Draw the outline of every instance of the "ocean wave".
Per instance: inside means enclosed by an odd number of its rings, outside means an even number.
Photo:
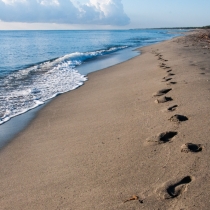
[[[81,75],[75,68],[77,66],[90,59],[115,52],[119,50],[127,48],[129,46],[115,46],[109,48],[95,51],[91,52],[77,52],[65,55],[61,57],[30,66],[30,67],[20,70],[14,72],[1,79],[0,92],[0,124],[4,123],[13,117],[26,112],[31,109],[43,104],[48,100],[57,96],[58,95],[75,89],[82,85],[87,79],[86,75]]]

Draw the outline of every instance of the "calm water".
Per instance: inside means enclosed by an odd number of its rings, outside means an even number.
[[[97,69],[121,62],[133,56],[132,49],[169,39],[178,35],[181,31],[167,30],[120,30],[116,31],[0,31],[0,47],[1,45],[0,55],[0,125],[13,117],[36,107],[59,94],[72,90],[82,85],[87,79],[86,73],[97,70],[91,67],[87,72],[83,70],[88,67],[88,63],[98,63]],[[107,59],[114,60],[104,65],[100,66],[99,60]],[[111,59],[118,57],[118,59]]]

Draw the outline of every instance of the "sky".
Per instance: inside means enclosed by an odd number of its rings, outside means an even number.
[[[210,0],[131,0],[0,0],[0,30],[58,30],[81,29],[120,29],[143,28],[172,27],[203,26],[210,25]]]

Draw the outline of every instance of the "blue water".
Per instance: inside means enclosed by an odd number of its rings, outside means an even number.
[[[91,31],[86,31],[0,31],[0,44],[1,48],[0,53],[0,125],[13,117],[23,113],[40,105],[59,94],[75,89],[82,85],[87,79],[87,73],[118,63],[137,55],[132,50],[136,48],[169,39],[179,35],[180,31],[172,30],[141,30]],[[103,61],[109,58],[109,63]],[[93,63],[98,64],[93,69]]]

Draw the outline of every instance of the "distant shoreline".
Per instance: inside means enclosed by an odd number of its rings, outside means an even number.
[[[210,29],[210,26],[205,26],[201,27],[167,27],[153,28],[143,28],[145,29],[149,29],[147,30],[153,29],[151,30],[157,29],[155,30],[164,29],[168,29],[166,30],[171,29],[176,29],[180,30],[178,29],[184,30],[199,29]],[[137,29],[133,28],[135,29],[129,29],[132,30],[140,30],[140,28],[135,28]]]

